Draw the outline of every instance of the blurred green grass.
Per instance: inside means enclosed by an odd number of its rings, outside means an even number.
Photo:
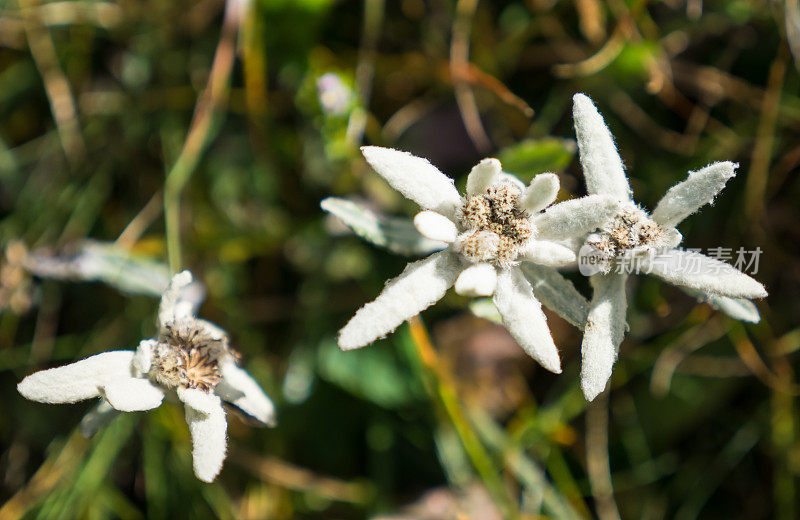
[[[8,253],[0,274],[0,396],[0,518],[358,518],[393,514],[430,491],[450,487],[462,512],[475,518],[514,513],[552,517],[654,518],[795,518],[800,454],[795,396],[800,302],[798,142],[800,127],[798,6],[796,2],[592,0],[333,2],[328,0],[228,2],[219,0],[119,2],[18,0],[0,6],[0,242]],[[654,279],[637,279],[629,315],[631,331],[622,348],[609,399],[588,410],[577,385],[579,335],[556,316],[549,315],[566,370],[558,377],[543,372],[512,347],[505,332],[468,314],[465,299],[453,294],[423,316],[435,348],[425,364],[410,328],[361,351],[342,354],[333,346],[337,329],[403,267],[406,259],[343,234],[318,206],[328,195],[367,201],[377,211],[406,216],[414,209],[370,171],[357,151],[362,142],[397,147],[428,158],[462,184],[471,165],[491,154],[524,180],[546,169],[559,172],[565,197],[584,190],[574,151],[570,98],[578,90],[592,95],[618,140],[638,201],[648,208],[687,171],[717,160],[739,161],[739,173],[713,205],[681,227],[687,247],[762,247],[759,278],[772,293],[760,306],[762,324],[742,326]],[[14,385],[30,372],[113,348],[129,348],[154,332],[155,298],[125,294],[106,284],[32,279],[15,262],[13,244],[68,252],[85,238],[116,243],[136,257],[193,269],[209,288],[202,315],[230,331],[247,367],[279,404],[279,428],[261,431],[231,419],[229,458],[218,482],[206,486],[192,477],[188,432],[176,406],[118,419],[90,441],[82,440],[74,430],[90,403],[55,407],[21,400]],[[474,509],[473,482],[487,484],[493,513]],[[320,78],[329,73],[340,79],[320,95]],[[469,64],[450,61],[469,41]],[[470,91],[481,119],[469,118]],[[405,514],[419,518],[422,501]]]

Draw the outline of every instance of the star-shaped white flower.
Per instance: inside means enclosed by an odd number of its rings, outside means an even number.
[[[424,237],[446,244],[447,248],[408,265],[400,275],[389,282],[377,299],[361,308],[339,333],[339,346],[344,350],[359,348],[387,335],[404,322],[436,302],[453,286],[459,294],[471,296],[492,296],[507,329],[524,350],[548,371],[561,372],[560,360],[539,301],[535,298],[530,284],[520,268],[520,261],[549,266],[560,266],[576,261],[574,252],[557,241],[584,235],[616,213],[616,202],[611,196],[595,195],[551,205],[559,189],[558,177],[553,174],[538,174],[528,187],[503,172],[497,159],[485,159],[473,168],[467,179],[466,197],[462,197],[455,188],[453,181],[426,160],[401,151],[370,146],[361,148],[366,160],[393,187],[422,208],[413,221]]]
[[[72,364],[35,373],[25,378],[17,387],[20,394],[31,400],[54,404],[71,403],[97,397],[101,398],[101,405],[84,419],[82,426],[94,430],[109,411],[130,412],[150,410],[159,407],[165,396],[174,397],[183,402],[193,444],[193,463],[195,475],[204,482],[212,482],[221,469],[226,453],[226,415],[222,400],[228,402],[262,424],[273,425],[275,420],[274,406],[255,380],[237,364],[237,354],[230,348],[228,335],[217,326],[194,316],[199,301],[190,271],[184,271],[174,276],[160,299],[158,338],[141,341],[136,351],[119,350],[98,354]]]
[[[747,316],[752,304],[749,299],[766,297],[767,292],[760,283],[726,263],[695,252],[676,249],[682,238],[676,227],[681,221],[712,201],[734,175],[737,164],[730,162],[717,162],[689,174],[687,179],[669,189],[650,215],[634,203],[629,185],[611,133],[591,100],[583,94],[575,94],[574,99],[574,120],[580,158],[588,193],[614,196],[620,203],[620,212],[597,232],[589,235],[582,252],[588,248],[599,262],[600,272],[590,276],[593,294],[582,344],[581,385],[587,400],[592,400],[605,389],[625,333],[627,304],[625,290],[628,273],[612,270],[621,259],[635,261],[638,270],[653,274],[696,295],[705,296],[720,306],[734,311],[734,317]]]

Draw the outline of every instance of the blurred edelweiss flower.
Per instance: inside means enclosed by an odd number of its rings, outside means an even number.
[[[626,303],[625,286],[628,275],[623,260],[634,266],[636,270],[650,273],[695,295],[704,297],[725,309],[738,310],[734,317],[758,314],[749,299],[766,297],[767,292],[760,283],[728,264],[696,252],[677,249],[682,237],[676,227],[681,221],[712,201],[734,175],[737,164],[730,162],[717,162],[689,174],[687,179],[669,189],[650,215],[634,203],[623,165],[610,132],[591,100],[583,94],[575,94],[574,99],[574,121],[580,157],[588,193],[612,196],[620,202],[618,213],[597,232],[589,235],[580,251],[582,263],[584,255],[595,259],[595,269],[590,279],[594,292],[591,302],[582,345],[581,386],[587,399],[592,400],[606,388],[626,327]]]
[[[426,160],[398,150],[371,146],[361,148],[366,160],[393,187],[423,209],[413,220],[418,231],[427,238],[444,243],[448,248],[408,265],[398,277],[390,281],[377,299],[361,308],[339,333],[339,345],[344,351],[362,347],[391,332],[405,321],[441,299],[452,285],[459,294],[470,296],[492,296],[505,326],[523,349],[545,368],[558,374],[561,370],[560,360],[540,304],[520,267],[521,261],[552,267],[573,263],[576,258],[574,252],[557,241],[583,236],[614,215],[617,204],[613,197],[593,195],[552,205],[560,186],[555,174],[538,174],[527,187],[511,176],[502,172],[500,161],[486,158],[473,168],[468,177],[465,198],[458,193],[452,180]]]
[[[226,415],[221,400],[232,404],[261,423],[274,425],[274,406],[254,379],[237,365],[237,353],[230,347],[228,335],[215,325],[194,315],[199,302],[190,271],[184,271],[175,275],[162,296],[158,314],[159,322],[158,338],[141,341],[136,351],[121,350],[98,354],[72,364],[35,373],[25,378],[18,386],[19,393],[31,400],[54,404],[71,403],[95,397],[101,397],[101,404],[83,420],[82,427],[90,431],[100,426],[105,416],[115,411],[124,412],[144,411],[159,407],[165,396],[175,397],[184,403],[186,419],[190,429],[193,445],[193,463],[196,477],[210,483],[220,471],[226,454]]]

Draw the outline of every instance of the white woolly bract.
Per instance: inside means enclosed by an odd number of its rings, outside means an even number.
[[[480,297],[481,296],[491,296],[495,289],[497,281],[497,272],[494,266],[486,263],[480,263],[471,266],[462,271],[456,280],[454,289],[459,294],[466,296]]]
[[[558,243],[542,240],[530,240],[521,255],[520,259],[542,265],[553,267],[560,267],[576,261],[576,255],[572,250]]]
[[[626,315],[627,305],[625,292],[626,274],[611,273],[607,275],[596,274],[590,277],[594,292],[585,328],[581,348],[581,386],[586,400],[591,401],[604,390],[611,376],[613,364],[616,360],[619,347],[624,337],[626,326]]]
[[[174,275],[171,280],[168,286],[162,295],[159,308],[158,316],[160,325],[170,322],[191,317],[195,309],[195,302],[185,298],[185,293],[187,289],[192,283],[192,276],[190,271],[185,270]]]
[[[116,410],[124,412],[144,411],[156,408],[161,405],[164,397],[163,391],[151,383],[148,379],[138,378],[121,378],[121,379],[111,382],[101,387],[102,394],[110,405]]]
[[[574,124],[582,169],[584,174],[588,193],[612,195],[620,200],[631,200],[631,191],[624,170],[622,162],[616,147],[611,133],[590,98],[582,94],[574,94],[573,99],[573,112]]]
[[[557,196],[560,185],[558,176],[552,173],[544,173],[535,176],[523,192],[520,198],[520,207],[534,215],[545,208],[554,202]]]
[[[697,171],[689,172],[687,179],[671,187],[661,199],[652,214],[652,219],[662,226],[676,226],[684,219],[697,211],[704,205],[712,203],[717,194],[723,189],[727,181],[735,176],[738,164],[731,162],[716,162]]]
[[[441,214],[428,210],[424,210],[416,215],[413,221],[415,226],[419,233],[431,240],[451,243],[456,240],[458,233],[455,223]]]
[[[273,404],[257,382],[244,370],[238,367],[231,359],[220,364],[222,379],[215,388],[215,393],[265,425],[275,426],[275,409]]]
[[[712,294],[734,298],[743,298],[750,299],[767,297],[767,292],[763,285],[729,264],[696,252],[676,249],[659,254],[644,261],[640,268],[672,284],[691,288],[707,294]]]
[[[702,299],[716,309],[737,320],[743,321],[751,323],[756,323],[760,322],[760,315],[758,309],[752,301],[741,298],[732,298],[724,296],[709,295]]]
[[[572,283],[559,273],[556,269],[527,262],[522,262],[519,267],[531,286],[534,296],[545,306],[555,312],[568,322],[582,330],[584,329],[589,309],[589,302],[583,295],[579,293]]]
[[[605,222],[614,216],[618,208],[618,203],[615,198],[604,195],[591,195],[566,201],[551,206],[542,213],[533,218],[533,223],[536,229],[536,238],[546,240],[561,240],[586,234],[598,228]]]
[[[25,378],[18,384],[17,389],[22,396],[28,399],[41,402],[54,404],[71,403],[99,396],[101,386],[123,379],[132,378],[132,361],[134,353],[130,351],[113,351],[96,355],[68,365],[37,372]]]
[[[176,390],[178,397],[185,405],[203,413],[211,413],[215,408],[219,401],[219,397],[196,388],[177,387]]]
[[[146,374],[150,371],[153,355],[156,350],[158,343],[157,341],[150,339],[140,341],[139,345],[136,350],[133,359],[133,367],[137,376]]]
[[[472,168],[467,178],[466,189],[467,196],[470,197],[483,194],[489,187],[497,182],[502,172],[501,164],[499,160],[493,158],[489,158],[483,160]]]
[[[346,350],[362,347],[391,332],[405,321],[419,313],[442,298],[447,290],[452,287],[461,269],[460,260],[450,251],[442,251],[422,260],[410,263],[400,275],[387,283],[386,287],[374,301],[363,306],[339,333],[338,343],[341,349]]]
[[[386,148],[371,146],[365,146],[360,149],[367,161],[377,173],[381,175],[392,187],[424,209],[435,211],[451,219],[455,218],[456,211],[461,203],[461,198],[456,189],[453,180],[446,176],[427,160],[402,151]]]
[[[218,396],[211,396],[216,404],[203,412],[187,405],[185,409],[185,415],[190,431],[193,447],[192,451],[194,472],[198,479],[205,482],[212,482],[221,470],[226,455],[227,443],[226,433],[227,429],[226,415]]]
[[[531,287],[518,268],[513,268],[499,271],[493,300],[502,318],[503,323],[511,335],[524,350],[545,369],[554,373],[561,373],[561,368],[559,355],[550,333],[545,316],[541,308],[541,304],[535,299]]]

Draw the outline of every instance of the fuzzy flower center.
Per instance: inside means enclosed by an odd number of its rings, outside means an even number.
[[[627,252],[638,249],[646,249],[656,247],[660,244],[664,231],[647,213],[635,205],[624,208],[598,232],[590,235],[586,241],[586,245],[591,246],[600,257],[600,268],[605,273],[609,272],[614,261],[623,257]]]
[[[459,235],[456,243],[461,253],[472,262],[488,262],[500,267],[509,267],[515,263],[524,245],[533,233],[533,227],[530,221],[530,215],[519,206],[520,190],[509,183],[497,183],[489,188],[484,194],[467,198],[460,210],[460,222],[465,231]]]
[[[227,337],[215,337],[193,320],[188,320],[184,322],[167,323],[158,339],[158,346],[154,351],[150,374],[155,381],[169,388],[181,387],[199,389],[210,394],[222,377],[219,362],[225,356],[237,356],[230,346]]]

